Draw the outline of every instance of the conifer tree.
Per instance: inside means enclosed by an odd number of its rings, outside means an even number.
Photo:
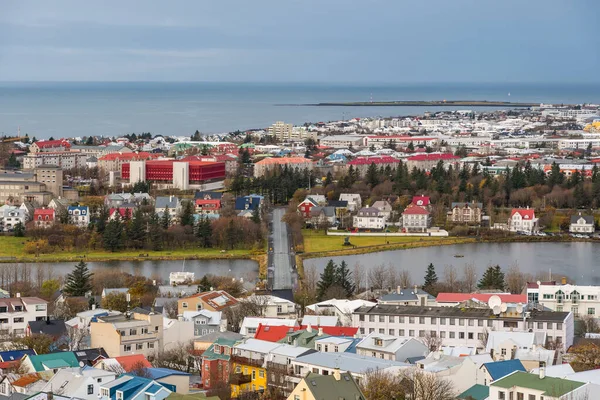
[[[194,208],[192,202],[188,200],[184,201],[183,202],[179,217],[179,221],[181,226],[193,226],[194,222]]]
[[[320,301],[325,295],[327,291],[330,287],[336,283],[336,271],[337,267],[335,263],[330,259],[327,264],[323,272],[320,277],[320,281],[317,284],[317,299]]]
[[[492,289],[503,290],[505,289],[505,276],[501,269],[499,265],[488,267],[480,280],[478,284],[478,288],[486,290]]]
[[[93,274],[88,270],[86,262],[80,261],[75,267],[73,271],[66,276],[65,283],[63,291],[66,295],[76,297],[85,296],[86,293],[92,290],[91,277],[92,279]]]
[[[200,246],[206,248],[211,247],[212,227],[211,221],[206,217],[202,216],[198,221],[196,228],[196,236],[200,241]]]
[[[146,236],[146,231],[144,214],[140,208],[137,208],[134,213],[131,221],[128,227],[127,232],[127,236],[131,244],[131,246],[137,249],[143,248],[145,242]]]
[[[200,282],[198,286],[199,291],[202,292],[210,291],[211,285],[211,283],[206,275],[204,275],[200,281]]]
[[[434,266],[431,262],[427,268],[426,274],[424,280],[423,290],[424,290],[431,294],[434,294],[436,283],[437,285],[438,279]]]
[[[110,221],[107,225],[103,235],[103,240],[105,249],[110,250],[112,253],[122,248],[123,244],[123,225],[119,217],[118,217]]]
[[[372,162],[369,166],[367,171],[366,182],[372,186],[370,187],[372,187],[376,186],[379,182],[379,174],[376,165]]]
[[[346,294],[346,299],[352,296],[355,290],[355,286],[352,277],[352,273],[349,269],[346,262],[343,259],[339,266],[336,270],[336,283],[343,288]]]
[[[254,223],[259,224],[260,224],[261,221],[259,208],[257,206],[253,211],[251,219]]]
[[[156,251],[160,251],[162,248],[162,230],[159,218],[157,213],[152,213],[149,220],[149,243],[152,250]]]
[[[161,226],[164,230],[168,230],[171,224],[171,217],[170,212],[168,207],[166,207],[160,220],[160,224]]]

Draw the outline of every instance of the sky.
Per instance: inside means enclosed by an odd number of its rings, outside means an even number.
[[[598,0],[409,0],[159,0],[46,1],[0,0],[0,81],[156,81],[406,83],[437,82],[529,82],[600,83],[600,32]]]

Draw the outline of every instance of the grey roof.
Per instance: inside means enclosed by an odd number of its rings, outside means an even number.
[[[358,211],[358,215],[364,215],[364,213],[373,213],[376,215],[380,215],[381,211],[381,210],[378,209],[373,207],[363,207]]]
[[[322,207],[318,206],[314,206],[310,211],[311,216],[316,216],[320,215],[321,211],[323,212],[326,217],[331,217],[335,216],[335,207],[329,206]]]
[[[179,199],[175,196],[158,196],[156,199],[155,204],[155,208],[165,208],[174,209],[178,207],[179,203]]]
[[[419,289],[415,292],[415,290],[410,288],[406,288],[401,290],[399,294],[396,290],[396,292],[389,293],[380,297],[380,301],[417,301],[418,299],[417,294],[426,295],[429,300],[435,300],[435,297],[428,293],[424,291]]]
[[[30,330],[32,334],[47,334],[54,337],[59,337],[67,333],[67,329],[64,320],[51,320],[47,321],[43,320],[41,321],[29,321],[28,324]]]
[[[462,208],[468,206],[471,208],[475,207],[476,208],[482,209],[483,207],[482,203],[478,203],[460,202],[452,202],[451,204],[451,208],[459,207]]]
[[[351,353],[324,353],[318,352],[298,357],[295,361],[301,363],[315,365],[332,369],[339,368],[351,373],[364,374],[371,370],[384,369],[391,367],[410,367],[410,364],[390,360],[378,359],[373,357],[363,356]]]
[[[465,308],[445,307],[411,306],[378,304],[372,307],[362,307],[354,311],[355,314],[393,315],[424,317],[444,317],[467,318],[493,318],[499,320],[522,320],[522,318],[508,317],[496,317],[491,309],[487,308]],[[570,313],[566,312],[542,311],[532,310],[529,320],[534,321],[564,322],[567,317]]]
[[[231,340],[240,340],[244,339],[244,336],[238,333],[230,331],[225,331],[223,332],[219,331],[215,331],[197,338],[194,340],[201,342],[208,342],[212,343],[221,338]]]
[[[306,375],[305,380],[308,388],[315,399],[340,399],[365,400],[365,396],[361,392],[359,387],[351,375],[347,373],[340,374],[340,379],[338,380],[332,375],[322,375],[311,372]]]
[[[584,215],[578,214],[580,215],[575,215],[571,216],[570,223],[572,224],[576,224],[579,219],[582,218],[584,219],[586,224],[591,224],[593,225],[595,221],[594,222],[594,217],[590,215]]]

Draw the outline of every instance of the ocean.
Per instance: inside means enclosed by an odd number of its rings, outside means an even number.
[[[166,135],[189,135],[198,130],[204,133],[218,133],[266,127],[279,120],[296,124],[363,117],[416,115],[443,108],[407,107],[320,107],[299,105],[326,102],[413,100],[479,100],[554,103],[600,103],[600,84],[583,85],[553,84],[396,84],[353,85],[249,83],[99,82],[0,83],[0,135],[14,136],[20,126],[21,133],[37,138],[80,137],[91,135],[118,136],[128,133],[148,132]]]

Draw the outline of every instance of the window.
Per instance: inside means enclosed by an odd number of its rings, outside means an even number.
[[[264,370],[260,369],[262,370],[259,370],[259,376],[260,378],[264,378]]]
[[[186,302],[182,302],[182,308],[188,308],[188,303]]]
[[[148,349],[153,349],[154,347],[154,343],[150,342],[149,341],[147,345]]]
[[[137,335],[137,330],[135,329],[130,329],[130,330],[129,334],[132,335]]]
[[[537,329],[543,329],[543,322],[538,322],[537,325]]]
[[[468,339],[472,340],[474,338],[474,334],[471,332],[469,332],[468,335]]]
[[[459,326],[464,326],[465,322],[464,319],[460,318],[459,321]]]
[[[256,378],[256,370],[252,370],[252,380],[255,380]]]
[[[381,323],[385,323],[385,317],[384,315],[380,315],[379,318],[379,322]]]
[[[473,319],[469,319],[468,322],[468,326],[474,326],[474,321]]]
[[[520,392],[517,392],[517,400],[524,400],[524,394]]]
[[[446,319],[444,318],[440,318],[440,325],[445,325],[446,323]]]
[[[498,399],[500,400],[504,400],[506,399],[505,394],[505,392],[501,391],[499,391],[498,394]]]
[[[549,322],[547,324],[547,330],[549,330],[553,328],[553,323]]]
[[[409,335],[410,337],[414,337],[414,330],[409,330]]]
[[[0,313],[6,313],[7,311],[7,307],[5,306],[0,306]]]
[[[400,323],[404,323],[404,318],[405,317],[401,316],[399,318],[398,316],[399,322]]]
[[[449,332],[449,337],[450,339],[454,339],[455,337],[455,332],[451,332],[453,331]]]
[[[334,350],[335,352],[339,352],[339,348],[336,344],[336,346],[334,346]]]
[[[24,322],[24,318],[22,317],[18,317],[20,318],[14,318],[14,323],[22,323]]]
[[[123,398],[123,392],[121,391],[117,391],[116,394],[116,399],[118,400],[122,400]]]
[[[102,396],[107,397],[109,396],[109,389],[103,388],[101,388],[101,392]]]
[[[362,314],[360,315],[359,316],[359,321],[364,321],[364,315]]]
[[[445,331],[441,331],[440,334],[440,338],[444,339],[446,337],[446,333]]]
[[[385,334],[385,329],[381,328],[378,330],[379,335],[380,334]]]
[[[326,343],[324,346],[324,352],[328,352],[328,346]]]
[[[124,345],[124,351],[131,351],[131,345]]]
[[[322,349],[321,344],[318,344],[317,347],[317,349],[319,352],[323,350]]]
[[[415,318],[413,317],[409,317],[409,324],[414,324],[415,322]]]
[[[405,331],[404,329],[400,329],[399,332],[399,336],[403,337],[404,335],[405,337]]]
[[[375,316],[373,315],[369,315],[369,322],[375,322]]]
[[[136,350],[142,350],[143,348],[143,343],[140,343],[136,344]]]
[[[393,329],[389,329],[388,333],[390,336],[394,336],[395,334],[395,330]]]
[[[487,322],[487,326],[490,327],[494,326],[493,325],[493,321],[492,320],[488,320]]]
[[[557,344],[562,343],[562,336],[557,336],[556,338],[556,342]]]
[[[562,323],[557,323],[556,329],[558,330],[562,330]]]
[[[277,308],[277,312],[278,314],[283,313],[283,307],[282,305],[278,305]]]
[[[479,321],[478,319],[478,326],[481,327],[484,325],[484,321],[480,319]]]
[[[90,385],[87,385],[87,394],[89,395],[93,395],[94,393],[94,386],[92,384],[88,384]]]
[[[360,332],[361,334],[365,334],[365,329],[364,328],[360,328]]]
[[[595,308],[592,307],[587,309],[587,314],[590,315],[594,315],[595,313]]]
[[[530,394],[528,396],[528,400],[536,400],[536,395]]]
[[[464,332],[459,332],[459,339],[464,339],[465,335],[464,336]]]
[[[482,341],[483,339],[483,333],[478,333],[477,336],[478,340]]]
[[[436,324],[436,319],[435,317],[431,317],[430,319],[430,323],[432,324]]]
[[[504,355],[504,357],[507,353],[506,348],[502,348],[501,351],[501,355]]]
[[[419,330],[419,337],[425,337],[425,331],[423,330]]]
[[[419,317],[419,324],[425,324],[425,317]]]
[[[455,319],[453,318],[449,318],[449,324],[451,325],[455,325]]]

